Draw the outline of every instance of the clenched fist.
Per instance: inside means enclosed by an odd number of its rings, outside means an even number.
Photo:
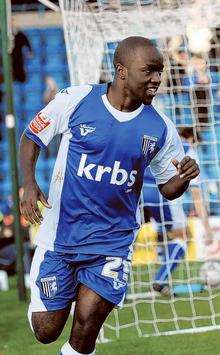
[[[185,156],[180,162],[176,159],[175,158],[173,159],[172,160],[173,165],[176,167],[177,171],[177,173],[181,179],[187,180],[189,181],[195,178],[199,175],[200,171],[199,167],[195,160],[188,156]]]

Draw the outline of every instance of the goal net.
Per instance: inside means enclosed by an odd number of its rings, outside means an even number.
[[[161,197],[155,202],[146,201],[143,192],[141,201],[142,223],[134,248],[134,254],[128,292],[123,309],[116,309],[106,321],[104,329],[105,337],[110,338],[125,336],[132,330],[139,336],[144,336],[205,331],[220,328],[220,223],[219,219],[220,209],[219,183],[220,179],[220,166],[219,162],[220,152],[220,33],[220,0],[102,0],[94,1],[60,0],[70,75],[72,84],[95,83],[108,81],[112,79],[114,73],[112,62],[114,51],[118,42],[122,39],[132,35],[140,35],[152,39],[163,53],[165,65],[162,83],[155,103],[175,124],[178,130],[191,129],[192,135],[191,140],[199,160],[201,171],[200,179],[193,185],[174,209],[184,208],[187,219],[187,226],[175,231],[176,235],[171,236],[167,224],[171,225],[164,212],[164,202]],[[168,250],[174,239],[184,240],[186,253],[180,258],[173,260]],[[155,275],[164,266],[167,273],[166,283],[168,292],[159,292],[154,289]],[[160,212],[161,222],[155,223],[151,213],[154,207]],[[183,223],[183,217],[177,214],[175,222]],[[153,188],[145,182],[144,188]],[[175,267],[171,270],[175,261]]]

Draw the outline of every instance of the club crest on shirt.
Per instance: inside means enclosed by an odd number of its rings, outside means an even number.
[[[56,294],[58,289],[57,280],[56,276],[52,276],[43,278],[40,279],[42,287],[42,291],[46,297],[51,298],[53,298]]]
[[[96,127],[89,126],[85,124],[81,124],[79,128],[80,128],[80,132],[81,136],[85,136],[90,133],[94,132],[96,129]]]
[[[38,134],[41,132],[51,124],[51,121],[43,116],[42,112],[38,113],[34,119],[30,122],[29,127],[29,128],[33,133]]]
[[[158,138],[153,136],[144,135],[142,139],[142,151],[144,156],[147,157],[148,154],[152,154],[154,151],[156,147],[156,145]]]

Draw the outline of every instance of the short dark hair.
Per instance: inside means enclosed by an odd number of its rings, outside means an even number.
[[[144,37],[138,36],[132,36],[127,38],[126,38],[119,43],[116,49],[114,55],[113,62],[114,68],[119,63],[125,66],[126,66],[131,57],[139,47],[155,47],[154,43],[149,39]]]

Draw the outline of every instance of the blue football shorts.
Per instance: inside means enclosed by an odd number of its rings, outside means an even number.
[[[31,285],[31,301],[28,313],[44,311],[52,311],[66,308],[72,304],[76,297],[77,287],[80,283],[85,285],[105,299],[119,307],[122,306],[126,291],[130,268],[130,261],[119,257],[82,254],[74,254],[64,253],[46,250],[41,247],[37,247],[35,253],[32,263],[30,275]]]

